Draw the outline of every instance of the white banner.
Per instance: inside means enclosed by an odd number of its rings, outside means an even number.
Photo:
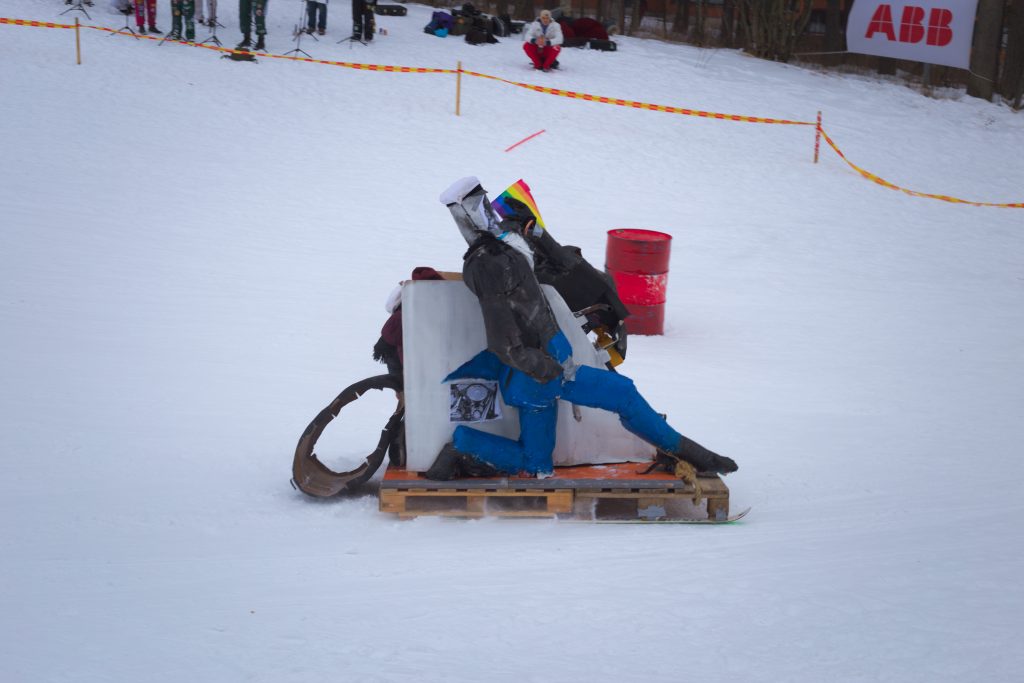
[[[853,52],[956,67],[967,69],[969,64],[977,0],[916,0],[889,2],[882,0],[855,0],[849,14],[846,33],[848,50]]]

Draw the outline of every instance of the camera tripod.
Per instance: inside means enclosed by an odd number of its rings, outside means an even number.
[[[351,36],[337,41],[338,44],[348,42],[351,48],[354,43],[358,43],[365,46],[369,44],[361,38],[358,38],[354,35]]]
[[[284,56],[296,54],[300,54],[309,59],[313,59],[311,55],[305,51],[301,49],[301,42],[303,34],[308,32],[301,27],[304,25],[303,19],[306,12],[306,4],[305,0],[300,0],[300,18],[293,31],[296,44],[296,48],[285,53]],[[319,41],[314,35],[313,39]]]
[[[204,45],[208,43],[211,43],[219,47],[222,47],[222,41],[216,36],[217,27],[224,27],[224,25],[219,23],[216,19],[211,19],[209,26],[211,34],[207,38],[196,44],[200,45]]]
[[[82,5],[85,4],[92,7],[94,3],[92,0],[65,0],[65,5],[70,5],[69,8],[60,13],[60,16],[72,11],[81,11],[91,22],[91,17]]]
[[[130,34],[138,40],[140,39],[137,33],[129,25],[130,18],[134,13],[133,5],[130,2],[128,5],[118,11],[124,15],[125,19],[125,24],[123,28],[108,34],[110,36],[120,34]]]

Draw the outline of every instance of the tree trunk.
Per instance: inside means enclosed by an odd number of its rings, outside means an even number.
[[[735,1],[736,0],[723,0],[722,17],[720,39],[721,45],[725,47],[732,47],[734,42]]]
[[[688,36],[689,22],[690,0],[676,0],[675,13],[672,24],[671,33],[684,39]]]
[[[647,0],[632,0],[632,9],[628,32],[629,35],[633,35],[639,30],[643,16],[646,11]]]
[[[825,52],[839,52],[845,50],[845,37],[841,25],[841,0],[827,0],[826,9],[825,40]],[[834,66],[842,62],[842,55],[834,54],[832,55],[825,55],[824,64]]]
[[[1006,99],[1013,101],[1020,96],[1020,88],[1024,86],[1024,0],[1012,0],[1005,22],[1008,34],[1004,65],[1000,81],[999,91]]]
[[[977,10],[971,54],[970,69],[967,91],[968,95],[991,101],[998,77],[998,62],[1002,25],[1004,0],[979,0]]]

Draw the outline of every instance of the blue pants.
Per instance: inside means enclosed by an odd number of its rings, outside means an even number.
[[[626,429],[659,448],[671,451],[678,447],[681,437],[645,400],[628,377],[606,370],[581,365],[570,382],[560,377],[543,384],[516,370],[504,367],[500,383],[505,404],[518,408],[520,420],[520,438],[515,440],[483,432],[461,425],[454,430],[453,445],[460,451],[473,455],[509,475],[523,471],[533,474],[551,473],[553,469],[552,454],[555,444],[557,400],[561,398],[574,404],[607,410],[617,414]]]

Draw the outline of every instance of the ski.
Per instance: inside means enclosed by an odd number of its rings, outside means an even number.
[[[713,519],[646,519],[641,517],[626,519],[576,519],[560,520],[574,523],[597,524],[675,524],[702,525],[715,525],[730,524],[741,520],[752,510],[750,506],[740,512],[721,520]]]

